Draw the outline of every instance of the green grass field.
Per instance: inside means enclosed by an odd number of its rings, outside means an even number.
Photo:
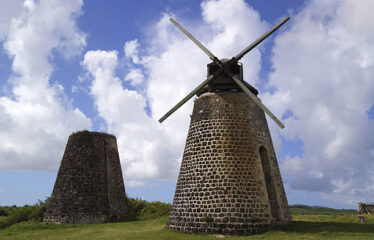
[[[172,240],[185,239],[215,239],[218,237],[199,234],[186,234],[164,229],[168,217],[162,217],[155,219],[142,221],[138,221],[118,223],[96,224],[88,225],[50,225],[27,222],[22,222],[0,230],[0,240],[7,240],[21,239],[30,240],[35,239],[78,240],[111,239],[117,240],[122,239],[130,240],[134,239],[168,239]],[[276,227],[264,233],[250,236],[239,236],[229,237],[226,239],[320,239],[374,239],[374,216],[366,216],[366,220],[365,224],[359,224],[357,215],[350,214],[348,215],[297,215],[293,217],[294,221],[291,225]]]

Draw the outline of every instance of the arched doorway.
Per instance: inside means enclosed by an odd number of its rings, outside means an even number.
[[[263,171],[264,171],[264,176],[267,190],[271,212],[272,216],[274,220],[279,220],[279,210],[276,194],[275,181],[273,176],[269,158],[268,159],[268,154],[266,149],[262,145],[259,149]]]

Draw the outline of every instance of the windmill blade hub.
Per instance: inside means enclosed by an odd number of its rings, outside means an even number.
[[[196,94],[199,96],[204,93],[209,92],[213,92],[234,91],[240,92],[243,90],[231,79],[234,75],[247,86],[254,95],[257,96],[258,92],[255,88],[243,80],[243,72],[242,63],[238,62],[235,58],[230,59],[225,58],[218,60],[222,65],[222,67],[215,62],[212,62],[207,65],[207,76],[215,75],[215,78]]]

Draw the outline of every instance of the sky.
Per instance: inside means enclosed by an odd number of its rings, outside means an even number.
[[[68,137],[73,132],[85,129],[110,133],[116,135],[127,196],[153,201],[172,202],[194,101],[189,101],[162,124],[156,121],[175,104],[205,79],[209,58],[167,20],[172,16],[219,58],[231,58],[268,30],[285,16],[291,16],[290,21],[242,59],[245,80],[259,90],[259,98],[287,126],[282,130],[268,117],[268,121],[289,203],[325,206],[337,208],[356,208],[358,202],[374,202],[374,78],[374,22],[370,21],[374,2],[370,0],[298,0],[202,0],[126,1],[38,0],[0,0],[0,205],[16,205],[33,204],[50,196]]]

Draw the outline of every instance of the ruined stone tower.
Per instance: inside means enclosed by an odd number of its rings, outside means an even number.
[[[242,233],[246,234],[258,232],[272,224],[285,224],[291,221],[288,205],[277,161],[268,127],[264,113],[257,105],[242,92],[236,91],[224,91],[220,92],[204,92],[195,102],[194,107],[178,180],[171,212],[167,227],[173,229],[189,232]]]
[[[44,222],[57,223],[98,223],[125,220],[127,212],[127,201],[118,152],[116,139],[113,135],[97,132],[81,131],[70,135],[64,154],[47,211]]]

